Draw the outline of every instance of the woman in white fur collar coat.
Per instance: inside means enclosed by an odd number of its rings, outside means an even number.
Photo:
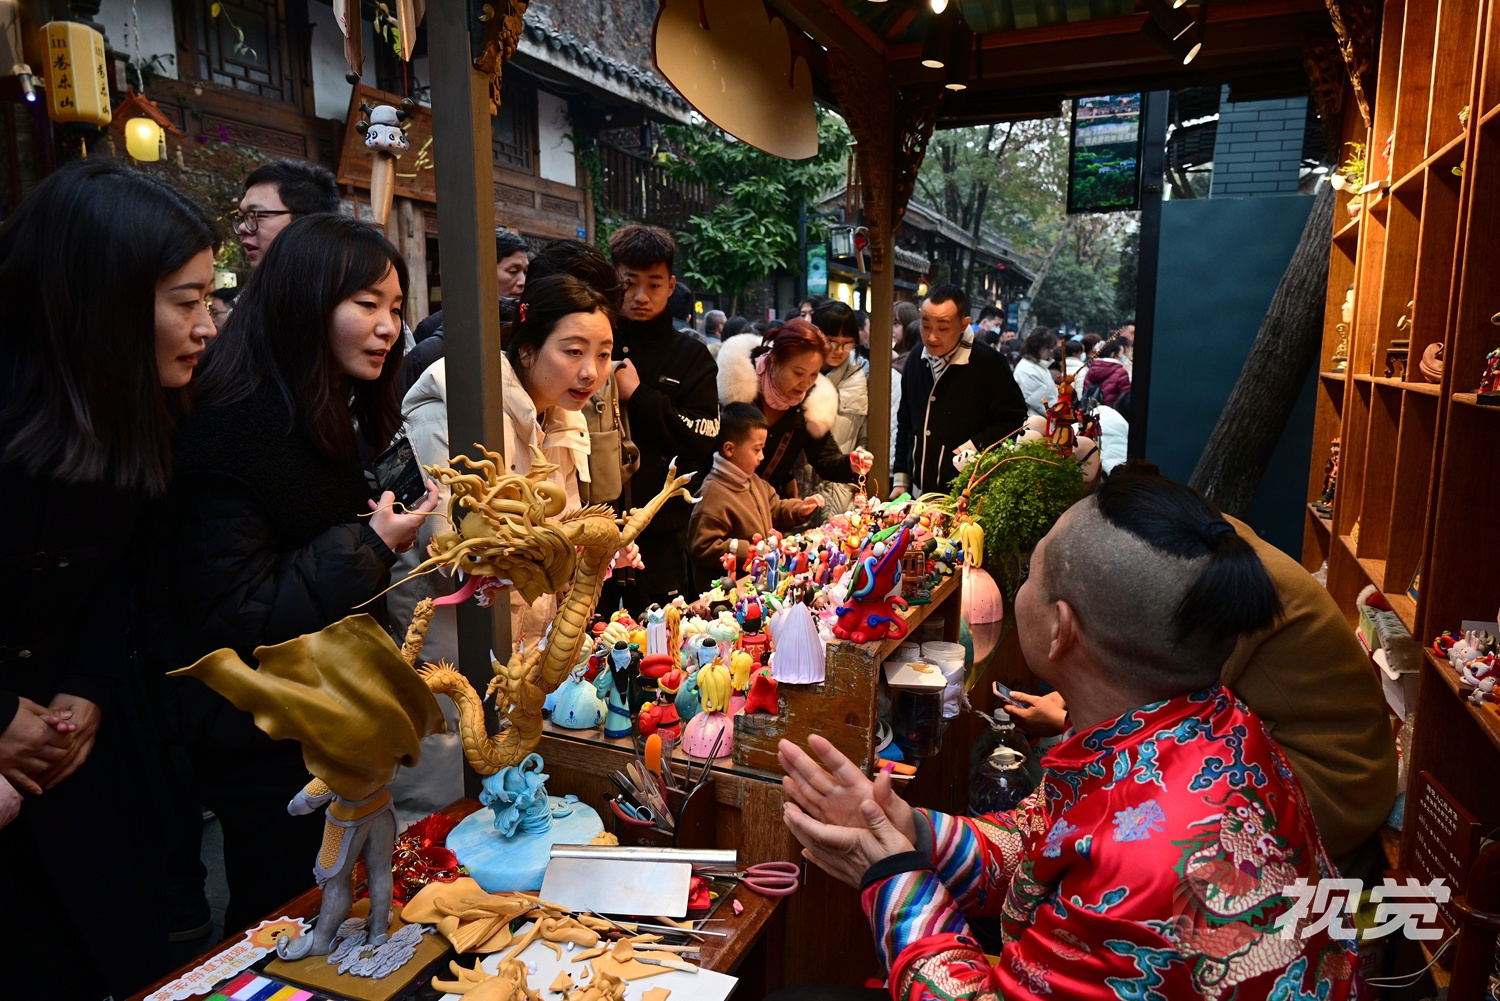
[[[802,464],[802,454],[822,479],[842,483],[856,482],[856,467],[868,468],[869,453],[859,449],[845,454],[830,435],[838,412],[838,394],[828,379],[820,374],[828,351],[827,337],[805,320],[794,318],[786,323],[774,337],[769,348],[762,347],[760,337],[754,333],[737,335],[724,341],[717,356],[719,404],[751,403],[761,409],[770,425],[763,458],[756,472],[780,493]]]

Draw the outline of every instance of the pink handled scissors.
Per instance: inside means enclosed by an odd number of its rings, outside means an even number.
[[[761,895],[775,897],[791,895],[800,887],[801,868],[796,862],[774,861],[749,866],[745,870],[736,872],[701,871],[700,874],[713,879],[740,880],[748,888]]]

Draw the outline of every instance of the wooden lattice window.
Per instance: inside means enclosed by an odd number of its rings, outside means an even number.
[[[295,68],[293,39],[296,35],[289,22],[286,0],[194,0],[192,7],[192,24],[187,26],[198,79],[291,104],[300,103],[300,93]],[[219,8],[218,16],[213,16],[211,8]]]
[[[528,174],[533,172],[534,151],[536,144],[536,114],[537,102],[536,91],[531,82],[517,73],[509,73],[503,80],[502,102],[497,116],[492,119],[494,164],[512,168]]]

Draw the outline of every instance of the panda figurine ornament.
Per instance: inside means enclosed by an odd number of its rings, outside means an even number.
[[[368,117],[357,122],[355,127],[365,138],[365,146],[375,153],[371,170],[371,207],[376,221],[383,226],[387,222],[393,201],[396,159],[411,147],[403,126],[414,103],[408,98],[402,101],[399,108],[388,105],[378,105],[373,108],[361,104],[361,109]]]

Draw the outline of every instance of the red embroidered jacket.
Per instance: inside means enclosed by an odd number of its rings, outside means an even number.
[[[1315,914],[1295,913],[1283,889],[1296,880],[1336,876],[1290,767],[1255,715],[1217,684],[1206,690],[1146,706],[1072,736],[1044,758],[1044,785],[1014,811],[974,820],[918,811],[919,851],[877,863],[866,877],[862,898],[888,969],[894,1001],[1045,997],[1060,999],[1344,1001],[1361,996],[1352,941],[1332,939]],[[970,933],[964,915],[1000,917],[1003,943],[999,964],[992,967]]]

